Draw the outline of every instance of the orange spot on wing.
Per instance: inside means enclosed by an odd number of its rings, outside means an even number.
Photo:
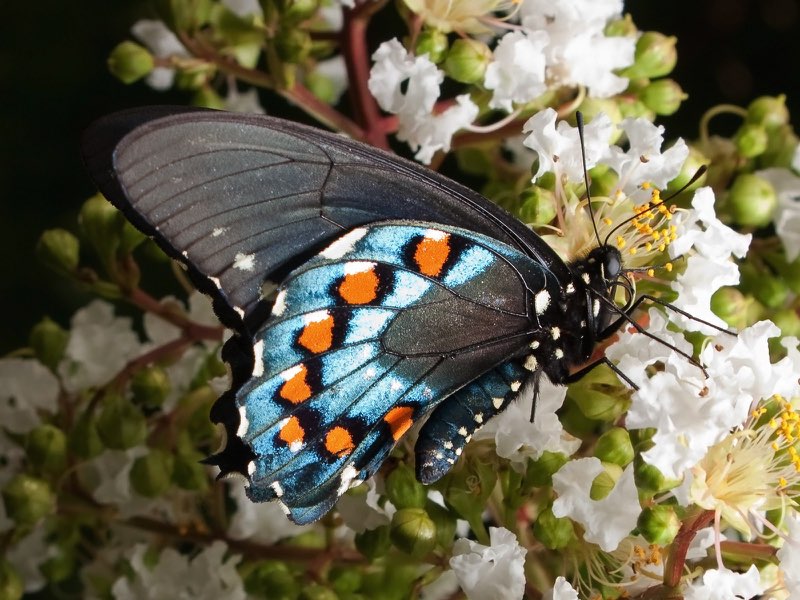
[[[302,363],[294,375],[283,384],[279,391],[280,397],[294,404],[300,403],[311,397],[312,391],[306,380],[307,368]]]
[[[293,416],[288,419],[279,432],[279,438],[288,445],[303,443],[305,433],[304,428],[301,426],[298,417]]]
[[[414,255],[414,260],[420,272],[425,275],[430,276],[436,276],[440,275],[442,269],[450,253],[449,234],[445,234],[441,238],[425,237],[417,244]]]
[[[343,457],[351,453],[354,448],[354,443],[351,435],[349,431],[343,427],[338,426],[333,428],[327,433],[325,441],[325,446],[328,452],[339,457]]]
[[[332,315],[329,315],[323,319],[318,321],[307,323],[304,327],[298,340],[298,342],[301,346],[314,353],[320,353],[326,351],[331,347],[333,340],[333,331],[334,319]]]
[[[379,279],[373,267],[368,270],[355,273],[346,274],[339,286],[338,290],[342,299],[349,304],[364,304],[375,300],[378,291]]]
[[[413,423],[412,417],[413,415],[413,408],[400,406],[392,409],[384,416],[384,420],[391,429],[393,439],[396,441],[406,433]]]

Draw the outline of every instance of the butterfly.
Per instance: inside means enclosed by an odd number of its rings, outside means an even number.
[[[244,475],[252,501],[278,501],[291,520],[302,525],[322,518],[345,491],[372,476],[409,428],[422,422],[415,447],[416,475],[424,484],[436,481],[448,472],[477,428],[506,408],[525,384],[537,386],[542,373],[557,385],[572,382],[605,358],[589,362],[597,344],[613,335],[641,300],[630,294],[624,307],[613,300],[619,286],[630,290],[620,251],[603,242],[583,257],[567,264],[527,226],[478,193],[419,165],[345,137],[271,117],[172,107],[149,107],[113,114],[92,124],[82,139],[84,163],[103,195],[186,269],[199,290],[211,296],[216,315],[234,333],[222,350],[232,372],[232,387],[214,404],[210,419],[225,426],[227,446],[209,459],[225,475]]]

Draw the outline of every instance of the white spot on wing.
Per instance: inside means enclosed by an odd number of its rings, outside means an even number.
[[[376,377],[377,373],[376,369],[372,367],[369,367],[365,372],[364,374],[364,378],[368,380]]]
[[[561,334],[560,329],[559,327],[552,327],[551,330],[551,335],[553,340],[557,340],[559,339]]]
[[[339,259],[351,251],[357,242],[366,235],[368,229],[362,228],[356,228],[346,234],[332,243],[320,253],[324,258],[331,259]]]
[[[301,364],[298,364],[281,372],[280,376],[285,380],[283,381],[289,381],[299,373],[300,373],[303,367]]]
[[[556,348],[554,352],[554,354],[555,358],[560,360],[561,359],[563,358],[564,354],[563,350],[560,348]]]
[[[274,481],[270,486],[270,487],[278,498],[282,497],[284,492],[282,487],[278,481]]]
[[[448,450],[453,448],[453,442],[448,440],[443,443],[443,447]]]
[[[226,227],[218,227],[213,229],[212,233],[212,237],[218,237],[224,234],[229,229]]]
[[[483,413],[476,413],[474,416],[474,421],[479,424],[482,424],[483,422]]]
[[[431,240],[440,241],[446,239],[448,235],[447,233],[439,230],[431,229],[427,229],[424,234],[424,237]]]
[[[460,456],[462,452],[462,448],[457,448],[455,451],[456,456]]]
[[[598,299],[593,300],[593,315],[596,317],[599,313],[600,307],[600,303]]]
[[[536,340],[535,340],[530,344],[530,348],[534,350],[539,348],[540,344],[540,342]]]
[[[245,312],[242,308],[234,306],[233,308],[234,310],[240,318],[244,318],[245,314]]]
[[[533,372],[538,369],[538,361],[533,355],[529,355],[526,359],[524,364],[524,368],[529,371]]]
[[[286,306],[285,304],[286,292],[285,290],[281,290],[277,295],[274,302],[272,309],[272,315],[279,316],[285,312]]]
[[[318,322],[323,321],[329,317],[329,312],[326,310],[319,310],[305,315],[304,320],[304,324],[308,325],[309,324]]]
[[[402,389],[404,387],[402,383],[401,382],[397,380],[393,380],[390,385],[390,390],[395,391]]]
[[[218,277],[210,277],[208,278],[217,289],[221,289],[221,283]]]
[[[351,262],[345,263],[344,268],[344,275],[352,275],[356,274],[370,271],[376,266],[376,262],[360,261],[355,261]]]
[[[264,345],[264,340],[260,340],[253,345],[254,360],[254,365],[252,375],[254,377],[259,377],[263,375],[264,371],[263,355]]]
[[[590,284],[590,278],[589,274],[584,272],[581,276],[582,279],[587,285]]]
[[[248,475],[252,477],[255,474],[256,470],[256,466],[254,461],[250,461],[247,466]]]
[[[466,428],[462,426],[462,427],[458,429],[458,432],[461,436],[466,437],[468,434],[468,432]]]
[[[510,384],[510,388],[513,392],[517,392],[520,388],[521,386],[521,382],[519,381],[515,381]]]
[[[249,254],[237,253],[234,258],[233,268],[247,272],[255,270],[255,254]]]
[[[492,403],[495,409],[500,409],[504,402],[504,398],[502,397],[493,397],[492,399]]]
[[[568,283],[568,284],[566,287],[566,293],[568,294],[572,294],[575,292],[575,288],[573,284],[574,283]]]
[[[550,303],[550,293],[546,290],[542,290],[535,295],[534,306],[535,304],[535,311],[537,315],[543,314],[547,309]]]
[[[291,512],[290,508],[283,502],[279,500],[275,500],[277,504],[284,513],[284,514],[288,516],[292,513]]]
[[[249,422],[246,415],[246,408],[243,406],[239,407],[240,423],[237,429],[236,435],[241,438],[245,435],[249,426]]]

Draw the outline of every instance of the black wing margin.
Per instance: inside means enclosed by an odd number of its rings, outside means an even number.
[[[419,165],[335,134],[275,118],[180,107],[150,107],[115,113],[92,124],[82,139],[83,160],[101,192],[138,227],[155,239],[171,256],[186,264],[199,288],[214,298],[216,311],[225,324],[239,330],[259,313],[262,283],[267,279],[279,279],[292,268],[354,226],[381,220],[404,219],[431,221],[478,231],[522,250],[559,276],[564,263],[526,226],[477,193]]]

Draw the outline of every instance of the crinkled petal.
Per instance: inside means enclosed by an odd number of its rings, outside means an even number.
[[[489,531],[490,535],[490,546],[485,546],[471,540],[462,538],[456,541],[453,547],[453,555],[449,563],[455,574],[462,589],[470,600],[510,600],[523,597],[525,585],[524,564],[526,550],[520,546],[514,534],[506,529],[490,527]]]
[[[40,424],[40,411],[51,413],[57,411],[57,400],[59,392],[59,382],[50,370],[36,360],[17,358],[8,358],[0,360],[0,417],[0,427],[10,432],[20,434],[28,432]]]

